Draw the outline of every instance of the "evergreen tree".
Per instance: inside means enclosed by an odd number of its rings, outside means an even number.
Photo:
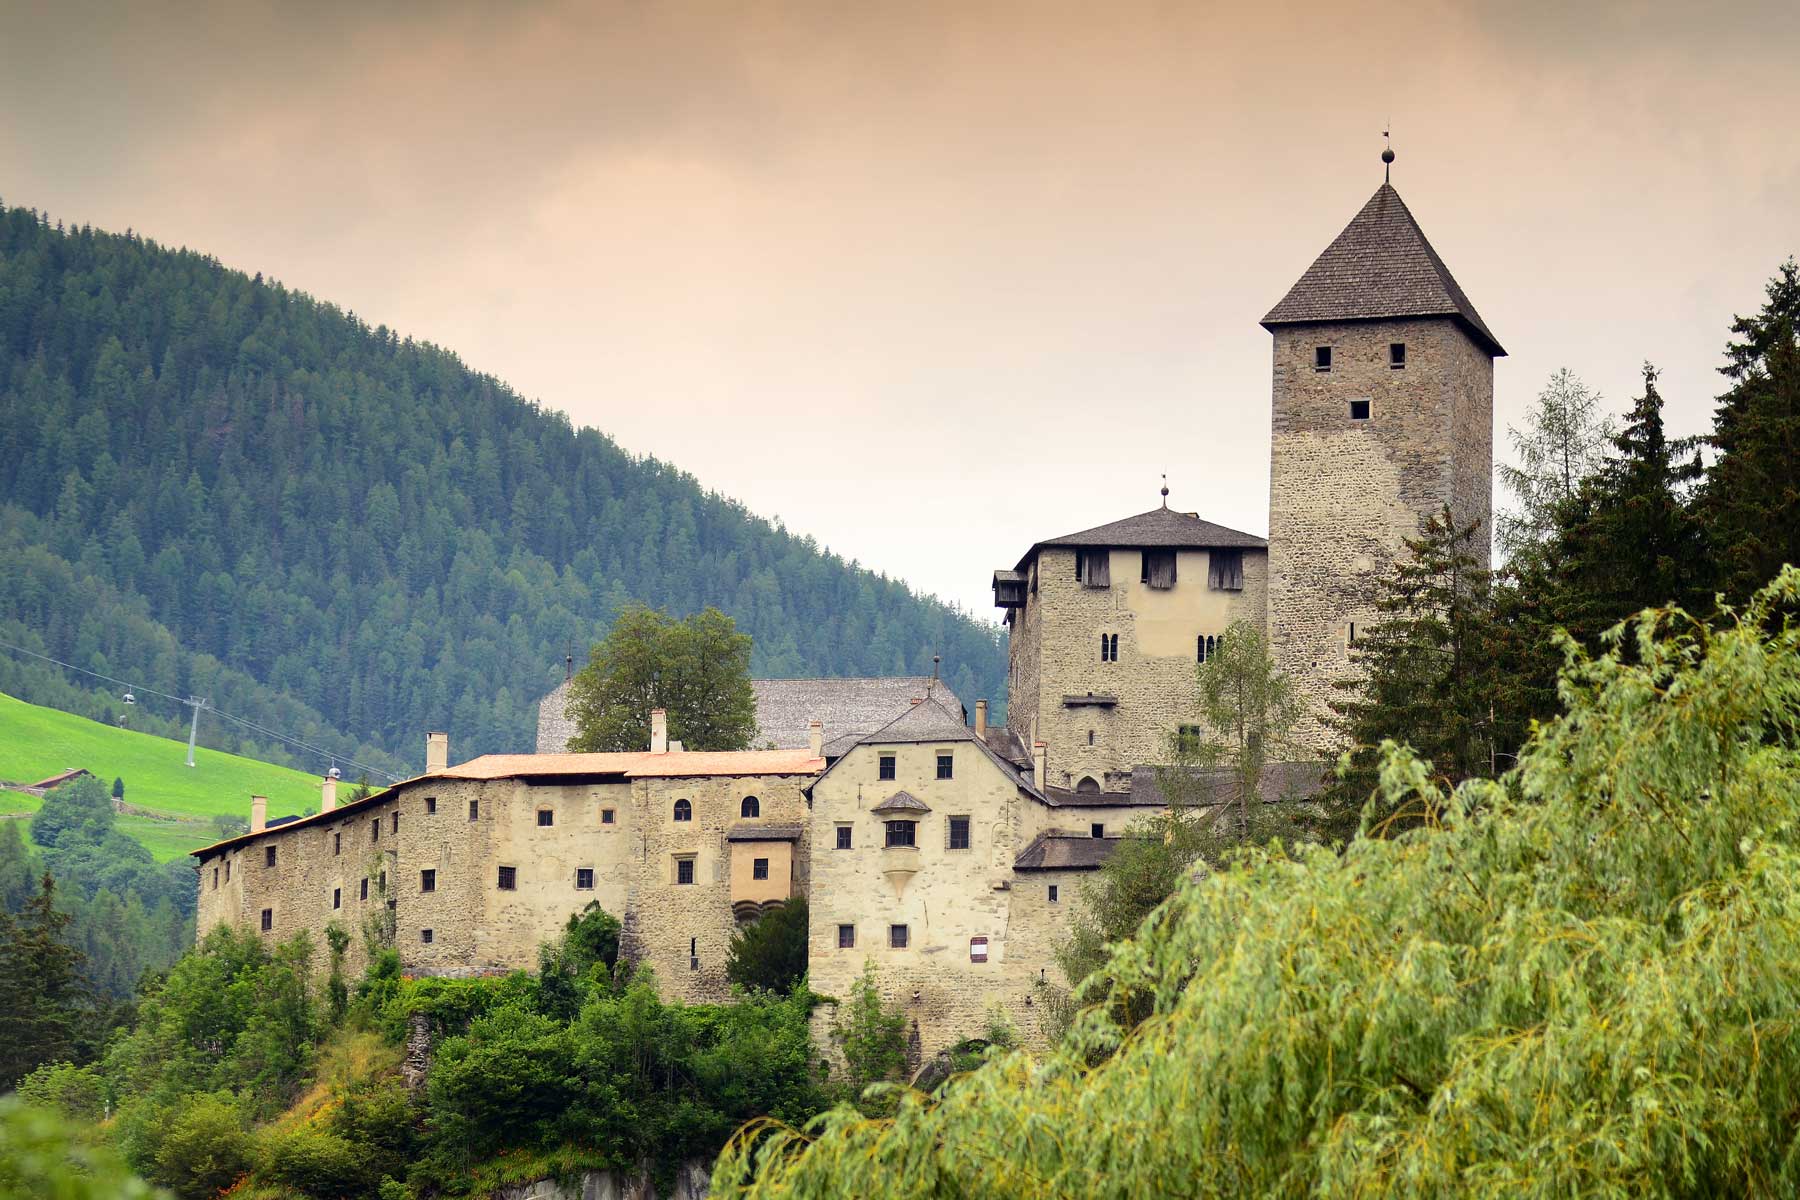
[[[1699,505],[1719,572],[1719,587],[1731,598],[1741,599],[1773,577],[1783,563],[1800,563],[1800,332],[1800,266],[1790,257],[1768,285],[1766,302],[1757,316],[1736,318],[1731,328],[1736,338],[1727,344],[1728,364],[1720,369],[1732,382],[1716,409],[1712,442],[1719,452],[1709,469]]]
[[[42,1063],[67,1060],[74,1054],[81,1033],[80,1024],[89,1004],[81,975],[82,955],[65,940],[70,918],[56,908],[55,881],[45,873],[36,894],[16,916],[0,913],[0,1085],[9,1087]]]
[[[787,994],[805,978],[808,966],[809,918],[807,900],[804,896],[793,898],[734,932],[728,952],[727,976],[730,981],[748,990],[757,990]]]
[[[737,632],[733,620],[712,608],[679,621],[660,611],[633,604],[619,614],[606,638],[592,647],[588,664],[575,676],[569,692],[568,712],[577,729],[569,744],[572,751],[641,751],[649,746],[652,709],[665,710],[669,738],[690,750],[739,750],[747,748],[756,729],[754,695],[750,685],[751,638]]]

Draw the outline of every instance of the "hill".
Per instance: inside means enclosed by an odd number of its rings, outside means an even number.
[[[318,804],[318,780],[291,769],[204,748],[196,749],[194,769],[185,766],[186,744],[130,730],[111,727],[71,714],[36,706],[0,693],[0,781],[31,782],[69,768],[84,767],[110,785],[114,778],[124,779],[126,804],[145,813],[121,815],[115,827],[146,846],[160,862],[178,858],[217,837],[209,819],[220,813],[246,819],[251,794],[269,796],[271,816],[297,814]],[[40,801],[28,794],[0,790],[0,813],[35,811]]]
[[[716,604],[754,638],[753,672],[765,676],[925,673],[936,651],[958,695],[1001,697],[1006,658],[998,629],[844,559],[749,512],[666,463],[631,456],[604,435],[527,401],[448,353],[202,255],[135,236],[53,226],[33,211],[0,208],[0,562],[0,640],[176,695],[208,695],[219,709],[405,775],[417,767],[424,730],[449,729],[458,755],[530,748],[534,701],[561,678],[563,658],[599,638],[619,603],[633,599],[681,613]],[[10,652],[0,655],[0,690],[109,721],[118,695]],[[202,720],[208,743],[276,762],[287,753],[253,731]],[[180,706],[139,704],[132,717],[153,732],[186,734]]]

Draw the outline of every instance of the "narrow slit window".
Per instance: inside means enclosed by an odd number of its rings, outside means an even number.
[[[333,832],[333,853],[335,857],[341,855],[341,832]]]
[[[391,832],[397,834],[400,821],[400,813],[396,811],[391,814]]]
[[[426,815],[432,815],[437,812],[437,798],[433,796],[431,797],[426,797],[424,801]]]
[[[336,910],[341,908],[341,888],[334,888],[332,895],[332,908]]]
[[[265,867],[271,868],[276,866],[277,858],[277,848],[272,845],[265,848]]]
[[[369,886],[369,881],[367,877],[361,879],[359,887],[359,900],[366,902],[368,898]]]
[[[475,799],[470,799],[468,809],[468,819],[472,822],[477,821],[479,817],[479,800]]]

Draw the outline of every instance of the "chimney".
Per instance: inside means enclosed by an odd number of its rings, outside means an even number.
[[[320,814],[329,813],[335,810],[337,803],[337,790],[338,774],[334,767],[331,772],[324,777],[321,786]]]
[[[267,823],[267,806],[268,802],[266,797],[253,795],[251,799],[250,826],[250,833],[260,832],[266,829]]]
[[[809,749],[812,758],[823,758],[823,729],[822,722],[816,718],[809,722]]]
[[[988,714],[988,701],[984,699],[977,699],[975,709],[975,719],[974,732],[977,739],[985,742],[987,736]]]
[[[669,747],[666,710],[660,708],[656,708],[651,711],[651,723],[650,752],[656,754],[668,753]]]
[[[448,745],[447,732],[429,732],[427,736],[426,775],[446,771],[448,764]]]
[[[1040,791],[1045,787],[1047,775],[1047,743],[1041,740],[1034,743],[1034,763],[1033,776],[1035,785]]]
[[[669,741],[669,753],[683,753],[685,748],[682,741],[677,739]]]

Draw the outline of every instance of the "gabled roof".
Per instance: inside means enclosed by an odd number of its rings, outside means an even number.
[[[958,713],[953,713],[934,694],[914,704],[887,723],[865,736],[862,741],[879,743],[932,742],[975,740],[973,733]]]
[[[1187,548],[1233,548],[1258,549],[1268,547],[1266,539],[1204,520],[1196,514],[1162,507],[1085,530],[1038,542],[1019,561],[1019,570],[1043,547]]]
[[[1489,355],[1504,356],[1505,352],[1450,273],[1391,184],[1383,183],[1361,210],[1261,322],[1267,329],[1291,324],[1415,317],[1452,317]]]
[[[928,805],[907,791],[900,790],[871,809],[874,813],[893,812],[907,812],[922,813],[931,811]]]

